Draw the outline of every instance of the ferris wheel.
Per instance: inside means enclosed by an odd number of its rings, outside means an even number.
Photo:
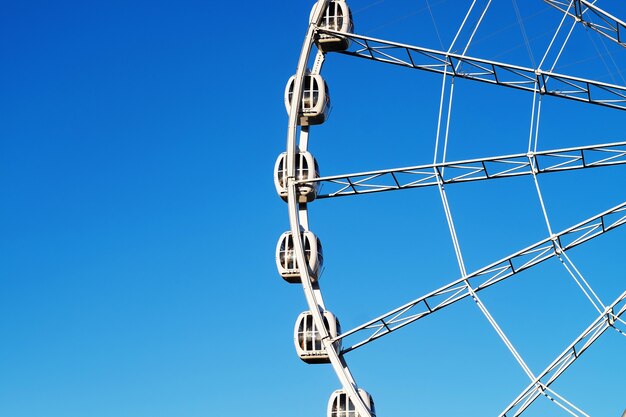
[[[289,116],[286,151],[279,156],[274,167],[274,181],[277,192],[287,205],[290,229],[280,236],[276,248],[276,262],[279,273],[287,283],[302,285],[308,309],[297,317],[294,329],[295,351],[302,361],[312,364],[331,364],[341,387],[330,395],[327,407],[328,417],[376,417],[373,395],[358,384],[347,360],[350,353],[465,299],[472,301],[526,377],[527,383],[515,398],[505,399],[499,417],[522,416],[540,397],[570,416],[590,416],[571,399],[554,389],[555,382],[604,335],[611,332],[626,337],[626,285],[619,289],[619,295],[609,301],[595,291],[593,281],[582,273],[570,251],[611,234],[621,234],[621,245],[624,246],[624,230],[614,231],[626,224],[626,200],[562,228],[557,228],[544,200],[545,192],[538,178],[548,174],[557,176],[566,171],[598,170],[626,164],[626,141],[543,149],[538,140],[543,100],[569,100],[613,112],[626,111],[626,86],[561,73],[554,70],[573,30],[582,27],[621,47],[626,48],[626,22],[603,9],[600,1],[576,0],[544,0],[545,7],[559,13],[551,42],[541,61],[532,66],[515,65],[469,55],[469,48],[491,5],[490,0],[468,2],[462,22],[449,48],[438,50],[356,34],[353,14],[346,0],[320,0],[313,4],[296,72],[288,81],[285,91],[285,105]],[[325,304],[320,284],[324,258],[321,239],[309,224],[309,208],[320,200],[340,197],[357,199],[363,195],[426,188],[436,190],[442,206],[458,269],[458,277],[437,288],[347,330],[341,328],[340,321]],[[327,176],[321,176],[317,160],[309,150],[309,136],[315,126],[325,123],[330,113],[330,84],[322,75],[322,67],[334,54],[412,69],[442,76],[432,163]],[[564,341],[560,352],[544,369],[532,369],[483,299],[482,291],[543,264],[550,259],[558,261],[579,292],[595,311],[595,319],[583,325],[584,330]],[[531,181],[545,231],[544,238],[473,270],[469,269],[464,258],[447,189],[447,185],[510,179],[525,176]],[[522,91],[532,100],[527,148],[522,152],[473,158],[448,160],[448,144],[455,79],[464,80]],[[626,406],[624,398],[612,398],[619,408]]]

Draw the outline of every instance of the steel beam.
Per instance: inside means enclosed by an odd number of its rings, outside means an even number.
[[[543,395],[550,385],[576,360],[610,327],[612,327],[617,319],[626,312],[626,291],[604,310],[596,320],[575,339],[573,343],[569,346],[543,371],[536,378],[498,417],[514,417],[518,416],[525,410],[541,395]]]
[[[349,50],[340,53],[385,63],[447,75],[527,91],[623,110],[626,110],[626,87],[552,72],[540,69],[535,69],[431,49],[353,34],[321,29],[317,29],[317,34],[327,34],[349,38],[352,42]]]
[[[336,337],[333,342],[357,334],[362,335],[359,341],[343,349],[342,353],[346,353],[414,322],[471,295],[467,282],[474,292],[478,292],[517,274],[574,247],[597,237],[626,223],[626,202],[625,202],[560,232],[485,267],[458,279],[434,291],[386,313]]]
[[[444,185],[449,184],[527,175],[540,174],[607,166],[626,164],[626,142],[593,145],[528,153],[423,165],[391,169],[322,177],[314,180],[300,180],[298,184],[317,182],[321,183],[323,191],[316,197],[319,199],[425,187],[437,186],[439,179]]]
[[[595,31],[623,47],[626,47],[626,23],[593,4],[585,0],[576,0],[572,1],[554,0],[543,0],[548,4],[573,18],[578,22],[587,27]],[[592,22],[588,16],[594,16],[599,19],[599,23]]]

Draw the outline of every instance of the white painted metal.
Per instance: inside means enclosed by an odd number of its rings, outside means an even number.
[[[447,184],[512,177],[518,176],[560,172],[565,171],[626,164],[626,142],[616,142],[616,143],[602,144],[509,155],[432,164],[321,177],[314,180],[298,181],[298,183],[317,183],[324,184],[325,192],[316,197],[321,199],[335,197],[433,186],[437,186],[438,181]]]
[[[624,292],[610,305],[606,308],[594,322],[548,366],[498,417],[508,417],[519,416],[540,395],[576,360],[610,327],[612,327],[617,319],[626,312],[626,292]]]
[[[536,69],[431,49],[353,34],[340,34],[350,39],[353,43],[350,49],[341,53],[389,64],[443,74],[449,76],[498,85],[531,92],[624,110],[626,110],[626,87],[552,72],[540,69]],[[338,34],[338,32],[321,29],[319,33]]]
[[[403,327],[471,295],[466,282],[474,283],[471,288],[476,293],[489,287],[559,254],[582,244],[603,234],[626,224],[626,202],[623,203],[539,242],[452,282],[440,288],[375,318],[340,335],[337,339],[343,339],[356,333],[364,333],[368,336],[342,350],[346,353]]]
[[[434,163],[430,165],[321,178],[302,175],[302,157],[308,153],[309,125],[323,123],[329,106],[320,107],[320,103],[329,104],[326,84],[319,74],[323,65],[325,52],[336,51],[359,57],[443,74],[447,76],[463,78],[599,105],[626,110],[626,87],[608,84],[590,80],[465,56],[417,47],[352,34],[352,19],[344,0],[319,0],[313,9],[295,75],[290,79],[284,96],[289,116],[286,153],[280,156],[275,168],[277,192],[287,201],[292,240],[289,253],[283,250],[283,260],[289,258],[293,265],[308,265],[298,271],[297,281],[302,283],[309,311],[301,314],[294,330],[294,341],[300,357],[307,362],[330,362],[344,388],[332,394],[328,407],[328,417],[375,417],[374,405],[370,396],[358,387],[344,359],[344,354],[468,296],[476,297],[477,292],[579,245],[626,223],[626,202],[470,274],[463,273],[458,280],[341,335],[336,319],[326,310],[317,279],[319,271],[309,265],[312,257],[307,204],[322,182],[340,185],[341,189],[317,198],[436,185],[442,189],[444,184],[531,174],[536,179],[537,174],[626,163],[626,142],[555,150],[523,154],[464,161]],[[619,307],[626,297],[626,293],[605,310],[592,326],[584,333],[555,361],[555,365],[536,377],[528,371],[532,381],[530,389],[520,395],[522,400],[512,405],[516,417],[540,394],[556,401],[563,401],[576,412],[584,413],[552,391],[548,386],[608,327],[612,326],[626,310],[626,306]],[[347,337],[368,331],[367,338],[341,351],[340,343]],[[313,43],[319,47],[311,71],[307,70]],[[371,182],[385,176],[391,177],[393,184],[382,185]],[[399,175],[418,175],[409,182],[399,181]],[[348,27],[338,21],[339,14],[350,17]],[[313,353],[307,351],[306,340],[311,343]],[[356,48],[345,51],[351,41]],[[589,156],[594,152],[603,155],[595,158]],[[430,170],[428,178],[421,171]],[[492,170],[488,165],[501,166]],[[327,12],[330,3],[333,12]],[[282,265],[277,254],[277,264]]]
[[[585,0],[564,1],[560,0],[543,0],[548,4],[554,7],[569,16],[575,19],[575,21],[595,31],[616,43],[626,48],[626,23],[620,19],[603,10],[595,4]],[[590,20],[586,14],[594,16],[599,19],[601,23],[595,23]]]
[[[315,323],[316,328],[320,331],[326,352],[343,388],[354,404],[361,417],[372,417],[369,408],[357,392],[358,387],[344,359],[335,348],[335,343],[325,327],[323,317],[324,306],[319,287],[311,282],[307,268],[302,270],[301,280],[306,300]],[[294,237],[294,248],[298,264],[303,266],[306,262],[303,243],[300,237],[300,228],[308,229],[308,217],[306,205],[298,203],[298,193],[296,179],[296,160],[298,151],[306,151],[306,142],[299,149],[297,141],[299,111],[297,106],[290,106],[287,134],[287,190],[288,212],[291,231]],[[319,25],[323,16],[323,12],[328,4],[328,0],[319,0],[316,5],[317,9],[313,12],[301,51],[293,84],[292,100],[298,104],[302,97],[303,80],[305,76],[317,26]],[[324,59],[318,59],[314,74],[320,70]],[[303,129],[302,132],[308,141],[308,129]]]

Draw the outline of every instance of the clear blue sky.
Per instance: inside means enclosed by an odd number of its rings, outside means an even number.
[[[274,266],[274,243],[288,226],[286,206],[275,193],[271,177],[274,160],[285,147],[287,118],[283,103],[284,83],[294,73],[312,2],[115,1],[103,3],[6,0],[0,18],[0,417],[90,417],[325,416],[328,396],[339,384],[330,367],[305,365],[296,357],[292,340],[293,322],[306,305],[300,288],[283,283]],[[438,194],[434,188],[313,202],[310,227],[323,241],[326,259],[322,285],[327,305],[348,329],[459,277]],[[379,416],[496,416],[529,382],[472,302],[467,300],[352,353],[347,358],[358,381],[376,400]],[[323,69],[334,101],[330,121],[312,130],[311,147],[324,175],[429,163],[432,159],[440,83],[439,76],[332,54]],[[482,293],[485,303],[537,374],[596,317],[596,313],[555,259]],[[469,272],[548,236],[531,178],[448,186],[449,198]],[[457,82],[449,149],[450,160],[526,151],[532,95],[462,80]],[[425,1],[351,1],[357,33],[440,49],[448,46],[469,2],[430,0],[432,19]],[[626,406],[626,338],[610,330],[553,387],[593,416],[618,416]],[[561,16],[541,1],[518,3],[534,56],[529,58],[511,0],[496,2],[468,54],[528,66],[539,60]],[[625,200],[626,166],[540,176],[553,229],[560,230]],[[546,97],[538,148],[546,149],[625,140],[626,113]],[[556,71],[626,85],[626,50],[578,26]],[[569,253],[606,304],[624,291],[626,229],[619,229]],[[527,415],[565,416],[561,410],[540,400]],[[626,7],[600,0],[612,12],[626,19]]]

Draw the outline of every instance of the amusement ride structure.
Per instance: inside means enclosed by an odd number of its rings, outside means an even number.
[[[626,164],[626,141],[546,150],[537,149],[537,134],[543,97],[548,96],[626,111],[626,87],[557,73],[545,60],[532,68],[473,57],[467,54],[470,43],[492,1],[473,1],[451,46],[447,51],[424,48],[355,34],[351,10],[345,0],[319,0],[313,5],[296,72],[289,80],[285,92],[285,104],[289,115],[286,148],[276,161],[274,175],[276,190],[287,205],[290,229],[280,236],[276,249],[277,269],[286,282],[302,285],[308,308],[295,320],[294,339],[297,354],[305,363],[330,363],[342,388],[331,394],[328,404],[328,417],[372,417],[376,415],[373,396],[358,385],[346,361],[348,353],[466,298],[472,299],[529,379],[527,387],[500,412],[499,417],[510,417],[522,415],[538,397],[544,397],[571,416],[589,416],[580,408],[554,390],[552,384],[606,332],[617,332],[626,337],[626,291],[613,300],[602,300],[567,255],[569,251],[626,224],[626,201],[561,230],[553,230],[537,177],[547,174]],[[321,241],[309,228],[308,207],[316,200],[419,188],[436,188],[440,195],[461,276],[439,288],[348,330],[341,329],[338,319],[325,305],[319,283],[324,258]],[[307,150],[311,126],[325,123],[330,111],[329,87],[320,73],[327,55],[336,53],[382,63],[441,74],[443,82],[435,149],[445,149],[431,164],[320,177],[317,159]],[[596,310],[598,316],[583,331],[564,344],[565,348],[546,368],[538,372],[532,370],[482,301],[480,292],[552,258],[558,259]],[[448,184],[508,178],[526,175],[533,180],[547,227],[546,238],[474,271],[466,270],[445,188]],[[528,152],[463,160],[446,161],[445,152],[450,114],[445,105],[447,82],[457,78],[522,90],[534,97]],[[562,17],[556,33],[566,33],[581,25],[618,45],[626,47],[626,23],[601,8],[600,1],[576,0],[544,0],[547,5],[561,12]],[[470,16],[476,22],[465,48],[458,46],[459,33],[469,27]],[[549,47],[558,50],[555,35]],[[624,403],[624,397],[611,400]]]

